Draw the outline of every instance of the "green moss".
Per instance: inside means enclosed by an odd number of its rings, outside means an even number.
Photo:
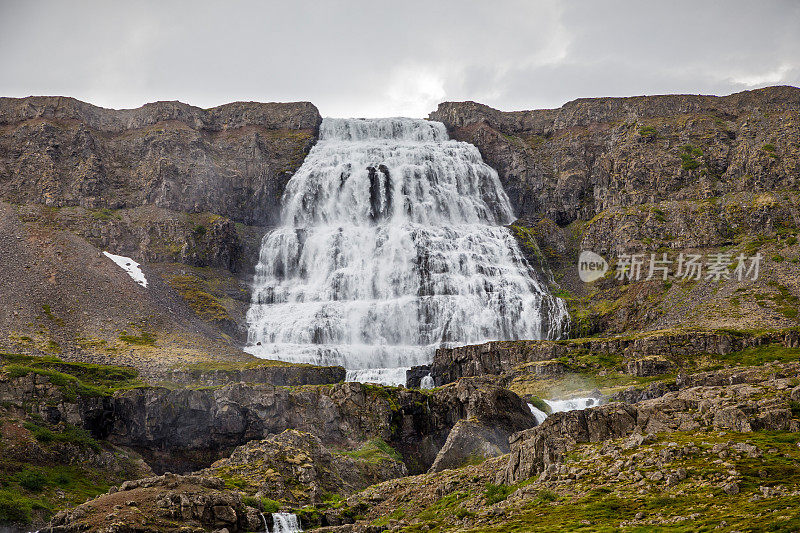
[[[186,371],[196,378],[206,373],[221,371],[222,372],[235,372],[262,367],[282,367],[299,366],[310,367],[314,365],[298,363],[291,363],[283,361],[263,359],[257,359],[249,361],[204,361],[196,363],[180,364],[173,366],[174,369],[178,369]]]
[[[39,471],[30,468],[26,468],[18,474],[16,478],[17,483],[26,490],[33,492],[41,492],[47,482],[47,478]]]
[[[800,348],[788,348],[778,345],[768,345],[749,348],[744,350],[723,355],[717,354],[712,354],[713,358],[726,363],[741,366],[755,366],[762,365],[769,362],[790,362],[800,360]]]
[[[402,456],[392,447],[380,438],[376,438],[368,441],[356,450],[341,452],[343,454],[357,459],[364,460],[371,463],[377,464],[386,461],[395,461],[402,462]]]
[[[154,335],[148,332],[142,332],[140,336],[128,334],[125,330],[119,335],[119,339],[129,344],[137,345],[156,346],[156,339]]]
[[[50,304],[43,304],[42,307],[44,313],[47,318],[56,324],[60,326],[64,326],[64,322],[62,318],[55,316],[52,312]]]
[[[0,354],[0,363],[2,370],[14,378],[21,377],[33,373],[47,377],[52,384],[60,388],[67,398],[74,401],[77,396],[109,396],[116,390],[136,387],[144,384],[138,377],[138,371],[132,368],[112,365],[99,365],[87,363],[66,362],[54,357],[40,357],[11,354]]]
[[[64,442],[86,447],[98,453],[101,449],[98,442],[92,437],[90,433],[80,428],[67,424],[63,425],[55,431],[28,421],[23,427],[31,432],[36,440],[44,444],[48,444],[52,442]]]
[[[516,490],[515,487],[501,484],[486,483],[484,494],[486,505],[493,505],[506,499],[510,494]]]
[[[195,314],[205,320],[218,322],[231,320],[229,313],[218,298],[206,291],[203,281],[196,276],[188,275],[178,275],[170,277],[168,282],[184,299]]]
[[[551,414],[552,410],[550,406],[542,399],[533,395],[532,397],[528,397],[526,401],[541,411],[547,414]]]
[[[690,144],[685,144],[682,148],[680,155],[681,161],[681,168],[684,170],[696,170],[701,164],[694,158],[703,156],[702,150]]]
[[[112,218],[120,218],[118,214],[114,210],[107,208],[100,208],[102,209],[91,210],[90,212],[92,217],[96,220],[103,220],[101,221],[109,220]]]
[[[278,512],[281,506],[279,502],[262,496],[261,501],[261,511],[265,513],[273,513]]]
[[[33,501],[15,492],[7,490],[0,490],[0,523],[15,523],[26,524],[31,522],[32,517]]]
[[[644,137],[651,138],[655,138],[657,134],[657,130],[651,126],[644,126],[638,130],[639,136]]]

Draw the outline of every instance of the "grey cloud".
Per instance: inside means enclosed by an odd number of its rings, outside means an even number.
[[[100,1],[60,2],[4,0],[0,7],[0,94],[12,96],[35,94],[65,94],[110,107],[135,107],[157,99],[178,99],[204,108],[235,100],[283,101],[311,99],[327,116],[406,115],[423,116],[442,100],[474,99],[502,109],[552,108],[576,97],[688,92],[724,94],[767,84],[800,84],[800,3],[789,1],[758,2],[544,1],[463,1],[195,2],[182,1],[114,2]]]

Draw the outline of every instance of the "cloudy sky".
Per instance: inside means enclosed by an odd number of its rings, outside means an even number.
[[[0,0],[0,96],[69,95],[104,107],[127,108],[158,100],[179,100],[205,108],[237,100],[276,101],[311,100],[325,116],[425,116],[444,100],[476,100],[504,110],[556,107],[577,97],[678,93],[724,94],[775,84],[800,85],[800,1],[600,1],[472,1],[408,0],[244,2],[240,1],[74,1]]]

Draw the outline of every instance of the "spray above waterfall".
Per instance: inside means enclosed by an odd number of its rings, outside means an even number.
[[[509,230],[503,226],[514,220],[512,209],[495,171],[483,162],[475,146],[449,139],[443,124],[429,120],[395,119],[325,119],[321,125],[320,138],[286,188],[282,206],[282,224],[264,237],[256,272],[253,300],[248,315],[248,351],[258,356],[296,362],[345,365],[352,379],[403,383],[405,367],[429,362],[436,348],[505,339],[557,338],[567,317],[562,301],[552,297],[535,277]]]

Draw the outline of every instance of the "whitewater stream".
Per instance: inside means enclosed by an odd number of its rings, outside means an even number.
[[[436,347],[474,344],[494,340],[558,338],[568,318],[562,300],[552,297],[530,269],[507,225],[516,218],[495,171],[484,163],[475,146],[449,139],[443,123],[394,117],[390,119],[324,119],[318,141],[287,185],[282,202],[281,225],[264,237],[256,270],[252,303],[248,313],[248,352],[260,357],[323,365],[343,365],[348,371],[348,380],[404,384],[406,368],[430,362]]]

